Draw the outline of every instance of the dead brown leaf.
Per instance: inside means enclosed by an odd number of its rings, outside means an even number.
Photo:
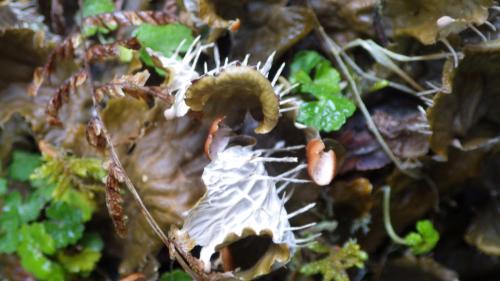
[[[206,191],[200,177],[204,167],[208,161],[203,153],[204,143],[208,130],[209,124],[205,124],[187,117],[178,118],[167,121],[163,116],[163,108],[154,108],[154,118],[145,135],[136,141],[135,146],[130,154],[121,156],[127,173],[136,186],[145,204],[161,227],[166,231],[171,224],[180,225],[183,221],[183,213],[192,207]],[[146,256],[151,253],[156,253],[162,245],[161,241],[155,235],[136,206],[132,204],[127,210],[129,221],[128,227],[130,231],[125,246],[124,259],[120,267],[120,274],[130,273],[144,266]]]
[[[490,146],[500,141],[500,89],[497,78],[500,74],[500,40],[496,40],[465,48],[465,57],[453,75],[453,85],[450,93],[438,93],[434,99],[434,105],[428,109],[427,115],[432,129],[431,147],[440,157],[447,158],[449,145],[468,151]]]
[[[416,38],[424,44],[428,45],[433,44],[439,39],[440,27],[438,23],[439,19],[446,16],[466,24],[482,24],[487,20],[488,14],[488,7],[492,6],[494,1],[490,0],[431,0],[413,1],[385,0],[383,6],[383,14],[393,25],[395,36],[408,35]]]

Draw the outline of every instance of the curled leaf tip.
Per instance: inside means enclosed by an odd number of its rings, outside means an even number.
[[[260,71],[248,66],[240,66],[234,65],[225,68],[217,75],[206,75],[197,80],[187,89],[185,101],[192,111],[202,111],[211,115],[224,115],[229,110],[243,116],[241,113],[247,110],[252,113],[257,112],[261,116],[258,127],[254,131],[259,134],[264,134],[270,132],[277,124],[279,116],[279,101],[271,83]]]

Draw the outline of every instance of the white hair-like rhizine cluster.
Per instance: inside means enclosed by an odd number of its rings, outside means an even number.
[[[200,258],[204,262],[206,271],[210,270],[210,258],[220,246],[235,242],[227,237],[235,236],[238,240],[250,235],[266,235],[270,237],[273,243],[288,252],[285,259],[275,258],[270,265],[282,265],[288,261],[298,244],[304,243],[308,241],[295,238],[293,231],[312,226],[313,224],[296,227],[290,227],[289,219],[312,208],[315,204],[310,204],[289,214],[284,207],[287,198],[285,188],[289,183],[304,183],[310,181],[293,178],[297,173],[306,168],[306,164],[299,164],[292,169],[276,176],[269,176],[264,166],[265,162],[298,162],[295,157],[270,157],[266,154],[276,151],[302,149],[303,146],[265,150],[253,150],[251,146],[233,146],[219,153],[211,163],[205,167],[202,178],[207,188],[207,192],[204,197],[189,213],[182,228],[181,233],[187,233],[198,245],[202,246]],[[276,183],[281,183],[280,187],[276,187]]]
[[[215,76],[227,69],[233,67],[248,66],[250,55],[246,56],[243,61],[230,61],[227,57],[222,64],[218,49],[213,43],[209,44],[201,44],[200,37],[196,37],[180,61],[179,56],[180,50],[185,43],[183,40],[174,53],[169,57],[165,57],[158,53],[148,48],[147,51],[153,58],[156,58],[160,67],[168,72],[169,78],[168,84],[172,92],[175,96],[174,104],[169,109],[165,110],[164,115],[168,120],[186,115],[189,109],[184,100],[186,92],[192,82],[204,76]],[[270,82],[278,98],[280,99],[292,91],[298,85],[288,85],[278,84],[278,79],[286,64],[283,63],[277,71],[274,77]],[[204,69],[203,73],[196,72],[196,68],[199,59],[202,52],[210,48],[214,48],[214,55],[215,67],[209,70],[206,61],[204,64]],[[275,53],[273,52],[263,64],[259,62],[253,67],[268,79],[270,69],[271,69]],[[281,102],[280,104],[290,103],[291,100],[295,101],[298,99],[289,99]],[[287,111],[291,108],[287,108],[279,111]]]

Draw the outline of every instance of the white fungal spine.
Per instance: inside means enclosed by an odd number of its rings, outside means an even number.
[[[293,231],[300,230],[315,225],[311,224],[297,227],[290,226],[289,219],[305,212],[314,207],[314,202],[287,215],[284,205],[288,197],[284,194],[280,199],[276,186],[277,182],[289,183],[294,182],[304,183],[309,181],[289,177],[304,169],[306,165],[300,164],[290,170],[275,176],[268,175],[263,163],[270,162],[297,162],[297,158],[289,157],[270,157],[271,154],[277,151],[289,151],[303,148],[303,146],[288,147],[278,147],[271,149],[252,150],[252,146],[233,146],[217,154],[217,156],[210,164],[205,167],[202,178],[207,188],[207,192],[201,200],[189,213],[180,234],[188,234],[195,244],[202,247],[200,257],[205,266],[205,270],[210,271],[210,257],[221,247],[250,235],[269,235],[274,244],[288,252],[285,260],[273,256],[270,260],[271,264],[280,265],[288,261],[297,245],[306,242],[295,238]],[[265,254],[275,255],[270,252]]]
[[[214,44],[201,44],[201,37],[197,37],[189,47],[183,57],[179,61],[179,55],[185,43],[185,39],[181,42],[174,53],[169,57],[165,57],[147,47],[147,51],[152,57],[156,59],[158,66],[165,70],[167,74],[168,85],[175,96],[174,104],[164,112],[165,118],[169,120],[175,118],[184,116],[188,112],[189,108],[184,101],[186,92],[193,81],[203,76],[211,75],[212,76],[216,75],[228,68],[232,67],[247,66],[250,56],[248,53],[242,61],[231,61],[226,57],[222,65],[218,47]],[[270,82],[278,98],[280,98],[288,93],[298,85],[285,86],[281,84],[277,85],[278,80],[285,66],[284,62],[277,71],[273,78]],[[213,47],[215,67],[211,71],[205,61],[203,67],[203,73],[197,73],[196,68],[201,53]],[[261,68],[261,62],[256,64],[255,69],[267,78],[273,62],[275,51],[267,59]]]
[[[168,85],[175,96],[174,104],[164,112],[165,117],[169,120],[174,118],[183,116],[188,112],[189,108],[184,102],[184,98],[187,88],[191,85],[191,81],[200,77],[200,74],[195,69],[200,56],[203,51],[214,46],[214,44],[208,44],[204,45],[200,43],[200,37],[196,37],[181,60],[178,59],[181,48],[185,45],[185,39],[181,42],[174,53],[169,57],[165,57],[147,47],[147,52],[158,61],[160,67],[167,72]]]

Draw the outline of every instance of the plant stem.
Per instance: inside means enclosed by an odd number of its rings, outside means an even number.
[[[383,194],[383,209],[384,225],[387,232],[389,236],[395,243],[399,244],[406,245],[406,241],[395,232],[391,223],[390,216],[390,192],[391,188],[389,186],[385,186],[382,188]]]
[[[420,178],[417,174],[404,168],[401,162],[394,154],[385,141],[375,124],[371,116],[362,99],[358,89],[354,80],[350,74],[345,64],[340,56],[341,49],[325,32],[322,26],[318,23],[317,30],[321,38],[326,44],[330,51],[333,55],[341,71],[344,76],[348,81],[357,103],[358,107],[362,113],[365,118],[368,128],[373,134],[381,146],[384,151],[387,155],[401,172],[413,178]]]
[[[185,252],[175,239],[172,239],[165,234],[145,205],[142,199],[134,185],[128,176],[120,160],[102,119],[98,101],[97,100],[89,62],[87,57],[84,55],[83,62],[83,66],[84,70],[87,74],[86,82],[92,96],[93,107],[95,116],[102,127],[102,132],[106,142],[107,148],[111,159],[123,173],[125,185],[131,194],[134,200],[139,206],[140,211],[153,231],[169,250],[175,259],[188,274],[196,280],[209,280],[209,277],[202,271],[200,263],[196,264],[198,261],[189,253]],[[87,41],[84,39],[82,43],[83,52],[85,55],[88,51]],[[80,7],[83,7],[81,0],[79,2]]]

